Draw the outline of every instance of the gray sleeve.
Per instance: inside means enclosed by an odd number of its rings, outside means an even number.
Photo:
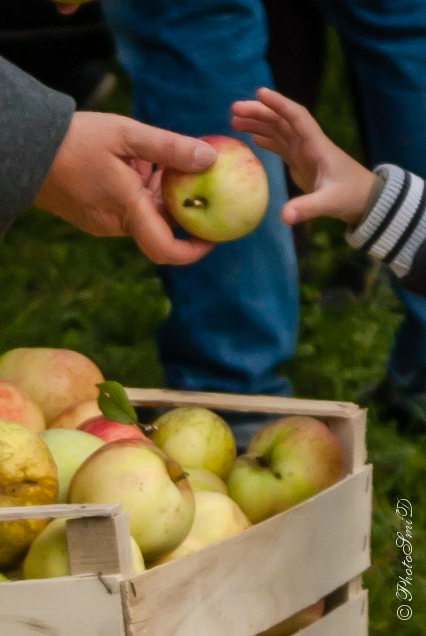
[[[67,130],[74,110],[74,101],[69,97],[48,88],[4,59],[0,58],[0,235],[17,215],[32,203],[38,192]]]

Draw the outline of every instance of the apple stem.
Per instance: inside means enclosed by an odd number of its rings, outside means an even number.
[[[189,476],[187,472],[183,472],[174,479],[173,480],[174,483],[176,483]]]
[[[183,206],[186,207],[202,208],[206,208],[207,206],[207,199],[203,197],[193,198],[188,198],[183,202]]]

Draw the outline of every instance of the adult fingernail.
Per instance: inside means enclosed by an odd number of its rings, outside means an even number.
[[[206,143],[204,143],[196,146],[193,153],[193,162],[194,168],[205,169],[211,166],[215,160],[217,155],[215,149],[211,146]]]

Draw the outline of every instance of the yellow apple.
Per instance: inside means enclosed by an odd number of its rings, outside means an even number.
[[[216,161],[210,168],[201,173],[186,173],[170,168],[165,169],[162,176],[162,195],[166,208],[179,224],[190,233],[208,241],[219,242],[234,240],[248,234],[259,225],[267,209],[269,195],[267,176],[262,164],[247,145],[235,138],[218,135],[212,135],[201,138],[213,146],[217,153]]]
[[[50,578],[70,575],[65,525],[66,525],[66,519],[59,518],[51,521],[32,543],[23,563],[22,572],[24,579],[31,579]],[[134,568],[136,574],[145,571],[145,566],[141,552],[137,544],[134,539],[130,537]]]
[[[192,525],[195,511],[194,496],[188,481],[181,467],[149,440],[126,439],[108,443],[89,457],[78,470],[74,476],[70,485],[68,498],[70,503],[121,503],[123,508],[129,515],[131,535],[136,539],[146,561],[153,560],[163,553],[172,550],[184,540]]]
[[[212,492],[218,492],[227,495],[227,490],[225,482],[209,470],[202,468],[195,468],[183,466],[183,469],[187,475],[188,480],[194,493],[207,491]]]
[[[180,407],[167,412],[155,421],[153,425],[157,428],[151,436],[152,441],[162,448],[165,453],[177,461],[180,465],[195,468],[206,468],[223,479],[227,478],[236,455],[236,446],[232,431],[228,425],[219,415],[208,409],[200,407]]]
[[[208,545],[215,543],[240,532],[251,525],[247,517],[235,502],[226,495],[216,492],[195,492],[195,517],[193,525],[189,533],[182,543],[173,551],[164,555],[154,562],[153,565],[158,565],[192,553]]]
[[[52,456],[47,446],[36,433],[17,423],[4,421],[0,421],[0,507],[38,505],[51,504],[57,501],[58,486],[57,469]],[[0,567],[4,569],[14,566],[37,535],[47,525],[47,520],[24,520],[20,521],[0,523]]]

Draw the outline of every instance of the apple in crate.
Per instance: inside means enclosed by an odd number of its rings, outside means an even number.
[[[121,503],[123,508],[129,515],[131,533],[139,545],[145,560],[153,560],[165,552],[171,551],[183,541],[192,526],[195,511],[194,496],[185,474],[179,464],[165,454],[149,440],[128,439],[108,443],[98,450],[87,459],[74,475],[70,486],[68,499],[69,503]]]
[[[161,183],[162,195],[166,208],[179,224],[190,233],[205,240],[216,242],[230,241],[246,235],[258,226],[265,214],[268,203],[268,183],[266,174],[262,164],[247,145],[235,138],[217,135],[212,135],[201,138],[213,146],[217,152],[216,162],[208,169],[200,173],[186,173],[170,168],[165,168]]]
[[[32,400],[28,394],[15,384],[4,380],[0,380],[0,420],[13,421],[23,425],[29,429],[37,433],[45,429],[46,425],[45,419],[41,408]]]
[[[112,420],[102,415],[89,419],[78,427],[77,429],[98,437],[106,442],[116,441],[120,439],[147,439],[143,432],[134,424],[129,423],[129,424]]]
[[[315,418],[302,416],[294,416],[280,419],[266,426],[253,436],[247,447],[247,452],[236,459],[227,482],[228,493],[240,506],[253,524],[285,510],[325,489],[340,480],[344,474],[344,461],[342,449],[339,442],[327,426]]]
[[[60,518],[52,520],[32,543],[23,563],[22,569],[23,579],[29,579],[50,578],[70,575],[70,570],[68,556],[66,533],[66,519]],[[145,566],[141,552],[133,537],[130,538],[134,570],[137,575],[145,570]]]
[[[236,503],[225,494],[216,492],[195,492],[195,517],[193,525],[189,533],[182,543],[173,551],[163,556],[151,565],[158,565],[188,555],[202,548],[234,535],[249,527],[251,523]]]
[[[16,384],[27,393],[41,408],[46,419],[47,428],[54,421],[59,414],[72,405],[86,399],[94,399],[98,397],[99,391],[96,385],[103,381],[102,373],[94,363],[81,353],[66,349],[36,348],[17,348],[7,352],[0,357],[0,378]]]
[[[55,462],[58,470],[59,490],[58,502],[62,503],[66,503],[69,485],[74,474],[83,462],[94,452],[99,448],[103,446],[105,442],[98,437],[85,432],[69,429],[49,429],[39,433],[39,437],[47,444]]]
[[[13,422],[0,421],[0,507],[38,505],[51,504],[57,501],[58,486],[57,469],[52,456],[47,446],[36,433],[21,425]],[[0,568],[14,567],[19,559],[37,535],[47,525],[47,520],[24,520],[20,521],[0,523]]]
[[[54,428],[77,429],[82,424],[93,417],[101,415],[103,414],[99,408],[97,399],[91,399],[89,400],[82,400],[82,401],[72,405],[59,414],[49,426],[49,428]]]
[[[201,468],[195,468],[184,466],[184,471],[187,475],[188,480],[194,493],[197,492],[218,492],[227,495],[227,488],[225,482],[219,477],[207,469]]]
[[[232,431],[228,425],[219,415],[208,409],[200,407],[180,407],[167,412],[154,422],[155,429],[150,439],[181,465],[194,468],[206,468],[223,479],[227,478],[236,455],[236,446]]]

